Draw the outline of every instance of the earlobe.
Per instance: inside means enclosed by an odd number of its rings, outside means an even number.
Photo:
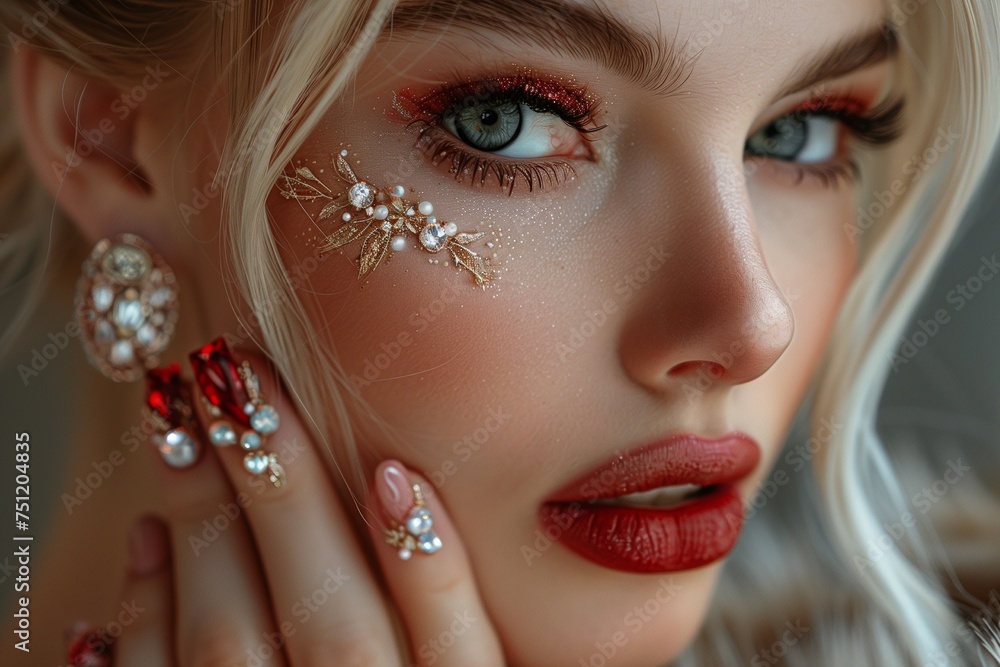
[[[107,82],[81,74],[27,47],[15,50],[12,66],[12,90],[25,151],[38,175],[58,204],[80,228],[89,240],[94,241],[108,235],[110,221],[122,218],[123,212],[140,210],[144,203],[149,204],[152,187],[134,149],[137,123],[141,116],[141,109],[132,109],[121,104],[121,91]]]

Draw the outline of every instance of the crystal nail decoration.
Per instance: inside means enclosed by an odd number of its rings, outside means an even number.
[[[404,560],[410,559],[415,551],[429,555],[437,552],[443,547],[443,543],[433,529],[433,519],[419,484],[412,484],[415,505],[406,517],[404,523],[385,530],[386,541],[389,545],[397,548],[399,557]]]
[[[280,423],[278,411],[265,401],[261,394],[259,378],[247,361],[237,362],[224,339],[220,337],[190,354],[189,358],[202,391],[206,410],[215,418],[227,416],[244,429],[240,435],[227,421],[217,420],[209,426],[209,439],[215,446],[228,446],[238,442],[246,454],[243,459],[244,468],[253,475],[267,475],[272,484],[280,488],[285,482],[285,473],[275,454],[265,451],[267,437],[277,431]]]
[[[251,400],[240,373],[240,369],[232,355],[224,338],[219,338],[188,355],[202,392],[211,404],[245,428],[252,427],[246,410],[247,406],[252,406]]]
[[[83,347],[91,364],[113,381],[134,381],[140,379],[146,370],[159,364],[159,354],[167,347],[175,329],[178,315],[178,285],[173,272],[148,242],[133,234],[121,234],[98,242],[83,265],[77,285],[75,303],[75,319],[81,330]]]
[[[262,445],[261,435],[254,431],[245,431],[240,438],[240,444],[242,448],[247,451],[258,450]]]
[[[262,434],[269,434],[273,433],[277,430],[279,423],[279,418],[276,410],[271,405],[263,405],[256,409],[254,413],[250,416],[250,422],[253,429]]]
[[[227,446],[236,444],[237,438],[235,431],[229,423],[224,421],[219,421],[212,424],[209,429],[209,437],[211,442],[217,446]]]
[[[496,266],[487,258],[476,253],[469,245],[486,237],[485,232],[459,233],[454,223],[439,222],[435,217],[433,204],[428,201],[413,202],[403,198],[407,189],[399,184],[381,189],[359,178],[347,160],[348,152],[344,150],[334,157],[333,163],[338,177],[347,187],[346,191],[336,194],[306,166],[290,166],[279,180],[279,190],[283,197],[304,202],[323,201],[323,206],[314,217],[316,221],[337,221],[341,224],[320,243],[320,251],[327,252],[360,240],[359,279],[367,276],[394,252],[404,251],[406,234],[415,237],[422,249],[433,253],[448,250],[456,267],[471,272],[478,286],[487,287],[497,278]]]
[[[191,434],[197,430],[197,425],[194,419],[190,391],[187,385],[180,377],[180,365],[175,362],[166,366],[150,370],[146,374],[146,403],[155,431],[151,440],[165,462],[173,468],[185,468],[191,465],[198,459],[200,448],[197,441]]]
[[[166,434],[154,434],[153,441],[165,462],[173,468],[183,469],[193,464],[197,459],[199,452],[198,445],[184,428],[169,430]]]

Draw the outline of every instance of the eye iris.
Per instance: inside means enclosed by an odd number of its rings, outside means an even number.
[[[773,122],[758,132],[747,141],[747,152],[756,155],[768,156],[791,160],[795,158],[806,145],[808,137],[808,125],[800,118],[789,116],[785,116]]]
[[[460,139],[475,148],[486,151],[500,150],[514,141],[520,132],[522,124],[522,116],[519,103],[485,103],[475,104],[454,113],[455,130]]]

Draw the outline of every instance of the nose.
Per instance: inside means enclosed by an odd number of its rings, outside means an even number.
[[[695,388],[699,392],[749,382],[761,375],[776,362],[792,340],[794,325],[793,312],[768,268],[759,240],[741,165],[731,165],[728,174],[713,170],[702,170],[697,184],[689,181],[675,191],[669,217],[657,227],[642,225],[643,229],[662,230],[654,243],[661,243],[662,262],[633,301],[620,336],[620,356],[626,371],[636,382],[658,393]]]

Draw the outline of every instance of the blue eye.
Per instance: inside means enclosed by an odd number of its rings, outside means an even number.
[[[839,129],[840,121],[829,116],[798,112],[780,117],[758,131],[746,140],[745,148],[746,154],[808,164],[828,162],[836,158],[840,136]]]
[[[569,125],[555,113],[535,111],[526,104],[513,101],[486,101],[459,106],[450,110],[443,115],[441,123],[446,130],[472,148],[504,157],[529,159],[550,157],[579,142],[579,131]]]

